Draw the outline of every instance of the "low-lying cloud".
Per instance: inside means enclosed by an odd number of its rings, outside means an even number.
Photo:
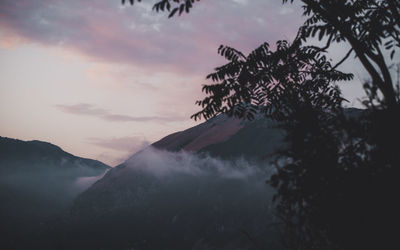
[[[88,142],[89,143],[101,147],[114,150],[117,151],[121,151],[128,152],[131,154],[145,148],[150,145],[150,142],[145,139],[144,137],[138,136],[129,136],[125,137],[121,137],[103,138],[87,138]]]
[[[187,117],[175,116],[133,116],[127,115],[115,114],[105,109],[99,108],[94,105],[86,103],[78,103],[80,104],[67,105],[63,105],[59,104],[54,106],[60,111],[71,114],[89,116],[96,117],[103,120],[113,122],[147,122],[151,121],[158,122],[172,122],[183,121],[188,119]]]
[[[85,190],[97,181],[101,179],[109,170],[106,170],[105,172],[99,175],[95,176],[90,176],[80,177],[76,179],[75,184],[76,188],[81,192]]]
[[[96,183],[77,199],[73,211],[81,218],[89,218],[94,215],[97,223],[103,223],[107,226],[100,226],[96,223],[96,228],[115,228],[112,234],[123,235],[125,231],[129,231],[129,240],[133,242],[144,242],[138,249],[166,249],[253,249],[255,245],[264,246],[277,238],[276,221],[272,212],[273,207],[271,201],[274,190],[265,183],[270,171],[267,164],[257,165],[242,159],[222,160],[213,157],[185,152],[170,152],[150,147],[134,155],[126,162],[124,167],[113,169],[101,180]],[[118,243],[128,239],[120,237]],[[206,246],[197,248],[199,242]],[[101,237],[93,236],[96,241]],[[247,244],[252,247],[242,247]],[[77,231],[81,228],[79,223]]]
[[[151,174],[157,177],[162,177],[180,175],[201,176],[199,177],[214,176],[221,178],[246,179],[256,177],[261,177],[265,179],[268,177],[272,170],[266,162],[262,167],[258,164],[250,162],[243,158],[238,158],[230,160],[223,160],[218,158],[212,157],[207,154],[196,154],[184,151],[174,152],[159,150],[153,147],[149,147],[134,155],[125,163],[129,169],[136,170],[142,170]]]

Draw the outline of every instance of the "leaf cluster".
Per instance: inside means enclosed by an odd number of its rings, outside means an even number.
[[[227,59],[228,63],[215,69],[215,71],[206,77],[214,83],[204,85],[202,90],[206,93],[207,97],[195,103],[203,109],[191,117],[195,119],[208,119],[221,113],[226,113],[234,117],[253,119],[259,112],[280,120],[286,113],[290,112],[292,102],[306,102],[310,105],[316,105],[326,108],[332,108],[334,104],[339,104],[343,101],[337,88],[334,83],[338,81],[349,80],[353,78],[353,74],[346,74],[334,69],[330,62],[318,47],[302,45],[298,39],[292,44],[286,41],[277,41],[275,50],[271,50],[268,43],[263,44],[246,56],[239,51],[228,46],[220,46],[218,53]]]
[[[397,225],[392,221],[398,211],[394,205],[397,197],[400,157],[396,146],[400,140],[399,104],[400,96],[396,94],[391,73],[384,54],[389,52],[391,60],[400,47],[400,1],[388,0],[297,0],[303,3],[304,15],[308,17],[293,42],[279,41],[272,46],[265,42],[247,55],[234,48],[222,44],[217,52],[228,61],[206,77],[212,83],[203,85],[202,89],[206,94],[205,98],[196,102],[202,109],[191,117],[195,119],[209,119],[222,113],[241,118],[252,119],[259,115],[270,117],[286,132],[286,148],[278,152],[275,164],[276,172],[268,182],[277,190],[275,198],[278,216],[282,219],[285,230],[285,241],[289,249],[389,249],[394,237],[387,225]],[[343,107],[343,98],[335,82],[351,80],[354,75],[342,72],[337,69],[353,52],[372,78],[366,86],[369,105],[364,113],[348,114]],[[168,10],[171,16],[190,11],[190,7],[179,7],[189,1],[162,0],[154,8],[158,11]],[[333,65],[325,55],[332,43],[349,43],[351,48],[341,60]],[[303,42],[314,37],[327,43],[322,47],[308,45]],[[379,99],[378,89],[382,92],[383,99]],[[284,4],[295,0],[283,0]],[[378,108],[372,103],[380,103]],[[167,3],[175,3],[174,7]]]
[[[180,15],[184,12],[189,13],[189,12],[193,6],[194,3],[199,1],[201,0],[160,0],[153,5],[153,10],[160,12],[166,11],[169,12],[168,18],[175,16],[176,14]],[[135,4],[135,0],[128,0],[131,5]],[[126,4],[127,0],[122,0],[122,4]],[[137,2],[141,2],[143,0],[136,0]]]
[[[325,51],[334,42],[338,43],[345,42],[349,44],[351,48],[338,65],[342,64],[354,51],[354,53],[371,77],[372,83],[383,95],[387,106],[393,107],[396,105],[394,85],[390,70],[390,64],[385,55],[389,54],[390,60],[393,60],[396,52],[400,49],[400,1],[386,0],[306,0],[300,0],[303,4],[304,16],[308,17],[304,25],[299,28],[299,36],[304,42],[309,38],[316,37],[320,40],[326,39],[326,45],[320,49]],[[283,0],[284,3],[289,2],[294,2],[294,0]]]
[[[385,49],[390,50],[392,59],[396,48],[400,48],[400,2],[391,0],[331,0],[327,1],[321,0],[300,0],[304,3],[303,10],[303,15],[309,17],[300,29],[301,36],[304,41],[308,38],[318,36],[319,41],[328,36],[328,42],[341,42],[346,41],[350,42],[351,39],[357,39],[365,49],[376,52],[376,48],[383,45]],[[290,0],[283,0],[284,4]],[[289,1],[294,3],[294,0]]]

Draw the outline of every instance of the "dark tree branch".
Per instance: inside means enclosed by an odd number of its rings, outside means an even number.
[[[333,67],[332,66],[332,70],[334,70],[338,67],[345,61],[347,60],[353,50],[353,48],[351,48],[341,60]]]
[[[313,0],[302,0],[305,4],[309,6],[313,11],[315,13],[323,17],[332,25],[346,38],[354,50],[357,56],[367,71],[370,75],[373,81],[379,88],[382,92],[385,97],[388,106],[392,106],[396,104],[395,94],[391,81],[387,82],[383,79],[381,77],[379,73],[371,63],[368,59],[367,56],[369,57],[380,66],[379,67],[383,74],[384,69],[380,68],[384,65],[378,57],[378,55],[373,54],[358,38],[354,36],[348,24],[341,22],[337,18],[341,15],[333,10],[328,11],[322,8],[320,4]]]

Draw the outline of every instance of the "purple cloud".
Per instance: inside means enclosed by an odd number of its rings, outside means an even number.
[[[127,152],[131,154],[146,147],[150,145],[150,143],[142,137],[138,136],[126,136],[128,137],[100,138],[87,138],[88,143],[104,148],[118,151],[122,151]]]
[[[71,114],[80,115],[90,116],[99,118],[107,121],[116,122],[147,122],[151,121],[158,122],[170,122],[183,121],[188,119],[187,117],[175,116],[134,116],[126,115],[114,114],[104,109],[95,107],[94,105],[85,103],[78,103],[80,104],[68,105],[55,105],[56,108],[63,112]]]
[[[281,39],[289,39],[294,36],[301,21],[300,9],[295,6],[289,5],[282,6],[281,1],[254,0],[250,1],[239,0],[223,1],[202,1],[198,3],[190,14],[175,18],[167,19],[165,14],[156,13],[151,11],[151,1],[132,6],[122,6],[118,0],[79,1],[75,0],[3,0],[0,4],[0,30],[46,46],[61,46],[74,49],[80,53],[109,62],[133,64],[161,71],[176,71],[182,73],[200,73],[204,75],[220,64],[221,59],[216,55],[216,50],[220,44],[226,44],[247,52],[265,41],[274,42]]]

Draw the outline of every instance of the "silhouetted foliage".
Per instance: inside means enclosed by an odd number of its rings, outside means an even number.
[[[372,79],[372,84],[378,88],[383,94],[385,101],[385,105],[392,106],[396,106],[394,84],[390,71],[390,64],[385,60],[384,51],[389,53],[392,60],[396,52],[400,47],[400,1],[388,0],[332,0],[328,1],[322,0],[297,0],[303,2],[304,16],[309,17],[299,30],[299,38],[305,41],[308,38],[318,36],[319,40],[326,39],[326,46],[320,48],[321,51],[325,51],[330,47],[331,43],[347,42],[351,47],[342,60],[341,60],[332,68],[335,68],[342,64],[352,53],[358,58]],[[169,18],[179,13],[180,16],[183,12],[188,13],[195,3],[201,0],[161,0],[154,4],[153,9],[157,11],[165,11],[169,12]],[[282,0],[283,3],[293,2],[296,0]],[[129,0],[133,6],[135,0]],[[123,4],[127,0],[122,0]],[[143,0],[136,0],[140,2]]]
[[[397,227],[399,178],[400,155],[397,151],[400,138],[400,126],[399,87],[395,87],[394,78],[390,71],[396,51],[400,49],[400,1],[384,0],[301,0],[307,21],[300,27],[298,35],[293,42],[278,41],[273,51],[266,42],[246,56],[236,49],[222,45],[217,52],[229,61],[206,77],[214,83],[204,85],[203,90],[207,95],[204,99],[196,102],[203,109],[191,117],[195,119],[208,119],[222,113],[241,118],[252,119],[259,113],[275,120],[286,132],[287,148],[278,152],[275,159],[276,172],[268,182],[278,190],[274,198],[277,206],[277,214],[283,222],[285,246],[290,249],[393,249],[396,242],[396,231],[392,228]],[[335,82],[353,79],[351,75],[336,70],[353,52],[370,76],[372,81],[364,84],[367,96],[363,103],[367,109],[362,111],[344,109],[342,104],[344,100]],[[326,55],[331,44],[346,42],[351,47],[342,60],[332,65]],[[326,43],[324,47],[310,46],[303,42],[315,36]],[[293,1],[283,0],[284,3]]]
[[[351,48],[344,58],[345,60],[353,51],[370,76],[373,84],[383,93],[385,100],[385,105],[392,106],[396,105],[394,85],[387,62],[384,56],[385,49],[390,53],[390,58],[393,59],[395,53],[400,47],[400,1],[386,0],[336,0],[332,1],[318,0],[301,0],[304,5],[304,16],[309,17],[300,29],[301,37],[304,40],[310,37],[318,36],[319,41],[326,37],[327,43],[325,49],[329,47],[332,42],[346,42],[350,44]],[[289,0],[283,0],[284,3]]]
[[[313,1],[303,1],[308,4],[305,8],[305,15],[311,16],[300,29],[298,36],[291,46],[285,41],[278,41],[276,51],[270,51],[268,44],[264,44],[246,56],[231,47],[221,46],[218,52],[229,61],[207,77],[215,83],[203,86],[203,91],[209,96],[196,103],[202,107],[201,111],[193,115],[195,119],[203,117],[207,119],[220,113],[251,119],[258,111],[275,120],[286,132],[287,149],[278,152],[275,164],[277,171],[268,182],[278,190],[275,198],[278,216],[282,219],[284,230],[284,243],[288,249],[351,249],[390,248],[395,242],[395,235],[392,230],[396,224],[392,221],[396,216],[396,198],[399,187],[397,183],[400,160],[396,150],[400,138],[399,132],[400,124],[396,118],[399,114],[399,97],[381,49],[393,49],[387,44],[394,44],[398,47],[398,23],[390,20],[389,2],[381,1],[376,9],[367,10],[375,1],[323,1],[317,4]],[[339,72],[337,68],[350,54],[333,67],[325,57],[326,51],[332,42],[349,41],[356,55],[371,75],[372,81],[364,86],[369,97],[364,102],[368,109],[358,114],[349,114],[343,107],[340,92],[334,85],[335,81],[350,80],[352,75]],[[302,45],[302,41],[317,34],[322,39],[328,35],[327,45],[322,47]],[[382,99],[377,93],[378,88],[384,94]],[[375,18],[378,14],[387,16],[382,19]],[[379,26],[379,33],[372,29]],[[337,24],[331,16],[339,20]]]
[[[341,122],[345,120],[342,105],[343,99],[338,88],[334,83],[340,80],[350,80],[353,76],[335,70],[320,50],[313,46],[302,46],[298,39],[291,45],[285,41],[278,41],[276,51],[270,51],[268,44],[264,44],[252,52],[246,57],[240,52],[228,47],[220,47],[219,53],[228,59],[229,63],[216,69],[216,71],[208,76],[216,84],[206,85],[202,88],[209,96],[197,103],[204,108],[192,117],[196,119],[203,117],[207,119],[216,114],[223,112],[233,116],[251,119],[258,113],[262,113],[278,122],[278,126],[286,130],[286,140],[289,146],[284,150],[278,152],[276,161],[277,173],[271,177],[270,183],[277,189],[276,199],[278,215],[284,223],[285,231],[285,242],[289,248],[309,249],[325,242],[325,236],[311,218],[315,209],[319,209],[315,203],[322,202],[321,198],[330,199],[330,195],[325,189],[332,188],[330,178],[336,175],[336,171],[340,147],[345,138]]]
[[[345,74],[336,70],[317,47],[303,45],[297,40],[291,45],[285,41],[278,41],[276,51],[270,51],[268,44],[264,44],[246,56],[231,47],[220,46],[219,53],[230,61],[207,77],[215,82],[202,88],[209,95],[197,103],[202,107],[201,111],[193,115],[195,119],[203,117],[207,119],[218,113],[226,113],[232,116],[250,119],[260,113],[278,122],[278,126],[286,131],[287,149],[277,152],[275,164],[277,171],[268,182],[278,190],[274,199],[277,205],[277,214],[281,218],[285,229],[284,242],[289,249],[353,249],[388,246],[396,239],[390,230],[396,213],[395,198],[399,187],[397,183],[399,160],[396,150],[400,137],[399,133],[400,123],[393,117],[398,117],[399,112],[396,106],[389,109],[376,95],[370,96],[365,102],[370,108],[362,112],[344,109],[342,104],[344,100],[334,82],[353,78],[351,74]]]
[[[246,56],[234,49],[226,46],[221,46],[217,51],[230,62],[217,68],[215,72],[207,76],[215,84],[203,85],[203,92],[209,95],[202,100],[196,102],[203,109],[191,117],[197,119],[203,117],[207,119],[220,113],[225,113],[236,117],[252,119],[256,113],[261,112],[276,119],[282,119],[293,109],[291,102],[306,102],[310,105],[325,108],[330,108],[341,103],[342,99],[338,88],[331,84],[336,81],[352,79],[352,74],[346,74],[334,69],[330,63],[316,46],[301,46],[300,40],[296,40],[291,46],[287,41],[278,41],[276,51],[271,50],[266,42]]]
[[[154,4],[153,9],[154,10],[158,12],[161,11],[168,11],[169,13],[169,17],[171,17],[177,14],[181,15],[184,12],[189,13],[190,9],[192,8],[194,3],[199,1],[201,0],[161,0]],[[125,1],[127,0],[122,0],[122,4],[124,4],[128,1],[132,6],[135,2],[135,0],[131,0]],[[141,2],[143,0],[136,0],[137,2]]]

